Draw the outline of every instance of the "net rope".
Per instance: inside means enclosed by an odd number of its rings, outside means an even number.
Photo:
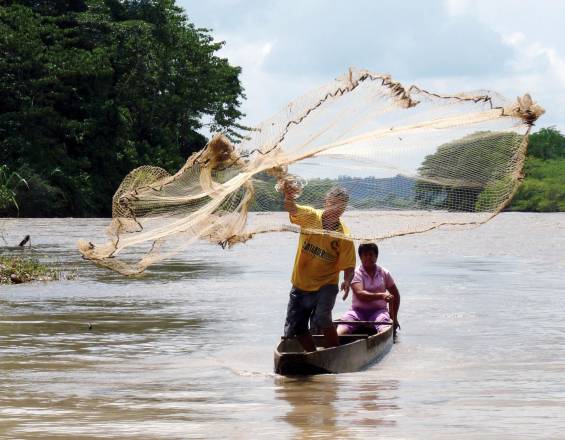
[[[158,166],[141,166],[127,175],[113,197],[112,220],[107,230],[109,241],[97,245],[84,239],[77,244],[84,258],[127,275],[141,273],[150,265],[171,256],[200,239],[229,247],[249,239],[259,233],[285,231],[321,234],[344,237],[343,233],[325,229],[313,224],[300,228],[290,223],[284,208],[283,192],[298,204],[322,210],[327,206],[327,193],[337,187],[347,194],[348,204],[342,219],[349,227],[351,240],[379,240],[441,228],[470,226],[485,223],[507,206],[521,181],[528,136],[532,125],[544,111],[527,94],[511,103],[498,94],[484,91],[444,96],[412,86],[405,88],[389,76],[351,68],[346,74],[290,103],[278,113],[258,125],[242,143],[234,145],[222,134],[215,134],[204,149],[192,155],[174,176]]]

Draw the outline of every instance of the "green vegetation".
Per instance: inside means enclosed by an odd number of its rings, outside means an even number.
[[[27,182],[18,174],[10,171],[6,165],[0,165],[0,209],[3,209],[13,205],[18,211],[19,207],[16,198],[16,191],[19,186],[22,185],[28,186]]]
[[[417,202],[423,207],[432,207],[454,211],[462,211],[491,210],[500,204],[507,193],[501,190],[506,189],[509,181],[504,179],[507,172],[507,164],[512,162],[519,144],[523,141],[523,137],[514,133],[482,132],[477,132],[449,143],[440,145],[435,153],[427,156],[419,170],[421,176],[435,181],[446,182],[442,185],[437,183],[418,182],[415,189]]]
[[[17,257],[10,257],[0,256],[0,284],[16,284],[38,280],[46,281],[59,279],[59,273],[41,264],[36,260],[27,258]]]
[[[525,165],[525,178],[516,195],[509,209],[515,211],[555,212],[553,211],[565,212],[565,137],[554,127],[542,129],[538,132],[530,136],[528,155]]]
[[[175,172],[191,153],[202,148],[207,140],[197,132],[207,120],[212,131],[221,130],[233,139],[240,138],[240,104],[244,96],[239,77],[241,71],[216,54],[223,44],[214,42],[209,30],[196,28],[172,0],[0,0],[0,216],[110,216],[112,197],[122,179],[134,168],[147,164]],[[312,179],[306,187],[302,199],[322,201],[328,189],[338,183],[349,191],[356,206],[368,209],[385,206],[395,208],[420,206],[469,211],[491,209],[510,190],[501,165],[510,161],[521,136],[505,133],[479,132],[438,147],[437,152],[427,157],[420,170],[421,175],[445,184],[404,181],[398,176],[392,179]],[[509,209],[541,211],[563,211],[565,202],[565,137],[554,128],[545,128],[532,135],[525,167],[526,177]],[[255,202],[253,210],[282,210],[282,196],[273,190],[274,180],[267,177],[257,177],[260,200]],[[450,188],[449,180],[467,183],[462,187]]]
[[[125,175],[134,168],[144,164],[160,166],[174,173],[191,153],[201,148],[207,140],[196,131],[201,128],[203,119],[209,122],[210,130],[220,130],[237,139],[240,100],[244,97],[239,78],[240,70],[216,55],[223,43],[215,43],[208,30],[196,28],[185,16],[174,0],[5,0],[0,2],[0,159],[6,173],[16,173],[30,185],[0,185],[2,201],[0,215],[17,215],[17,208],[12,201],[17,200],[20,216],[110,216],[112,195]]]
[[[444,180],[447,185],[442,185],[420,182],[416,184],[416,200],[423,206],[432,206],[443,209],[462,211],[472,211],[491,210],[499,205],[512,189],[512,182],[509,176],[505,176],[505,166],[500,166],[511,161],[518,142],[522,142],[522,137],[515,134],[503,133],[480,132],[464,137],[457,141],[440,146],[436,152],[426,158],[420,170],[421,175],[436,180]],[[531,211],[542,212],[565,211],[565,137],[555,127],[549,127],[531,135],[525,165],[525,178],[508,209],[516,211]],[[448,182],[453,179],[462,182],[468,182],[468,186],[450,187]]]
[[[504,178],[487,184],[482,192],[478,195],[477,200],[475,205],[476,211],[491,211],[499,207],[501,202],[507,199],[508,195],[510,195],[514,189],[515,183],[511,176],[508,176]]]
[[[541,128],[538,132],[532,134],[529,139],[528,152],[528,156],[545,160],[550,159],[565,159],[565,136],[560,133],[555,127]]]

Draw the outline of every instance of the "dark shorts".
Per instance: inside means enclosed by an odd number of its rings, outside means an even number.
[[[338,291],[338,285],[325,285],[317,291],[311,292],[305,292],[293,286],[291,290],[287,309],[287,313],[284,331],[285,336],[289,337],[305,335],[310,333],[307,322],[311,321],[312,325],[319,329],[325,329],[333,326],[332,313]]]

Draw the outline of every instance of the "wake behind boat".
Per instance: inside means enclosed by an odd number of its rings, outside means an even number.
[[[305,352],[299,342],[294,338],[283,338],[275,350],[274,357],[275,373],[286,376],[299,375],[332,374],[358,371],[381,359],[391,348],[394,342],[394,332],[392,324],[385,330],[374,335],[370,332],[345,335],[340,336],[340,345],[335,347],[323,348],[324,337],[320,335],[313,335],[318,350],[314,352]]]

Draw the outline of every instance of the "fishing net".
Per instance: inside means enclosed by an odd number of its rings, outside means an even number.
[[[255,128],[246,140],[236,145],[220,134],[214,136],[203,150],[192,155],[174,176],[159,167],[141,166],[126,176],[113,198],[113,218],[108,230],[109,240],[103,245],[81,240],[79,248],[84,257],[98,264],[126,274],[140,273],[151,264],[169,256],[197,240],[206,240],[226,247],[245,241],[259,233],[281,231],[301,232],[300,227],[292,224],[285,210],[283,192],[292,203],[323,210],[336,201],[325,196],[336,186],[346,195],[347,207],[341,218],[349,229],[347,236],[354,240],[377,240],[436,229],[482,224],[502,210],[509,202],[521,180],[529,130],[543,111],[527,94],[513,103],[494,93],[482,92],[443,96],[413,86],[406,88],[386,75],[374,74],[365,70],[351,70],[338,79],[291,102],[281,111]],[[344,237],[346,230],[327,228],[314,220],[302,226],[302,232]]]

